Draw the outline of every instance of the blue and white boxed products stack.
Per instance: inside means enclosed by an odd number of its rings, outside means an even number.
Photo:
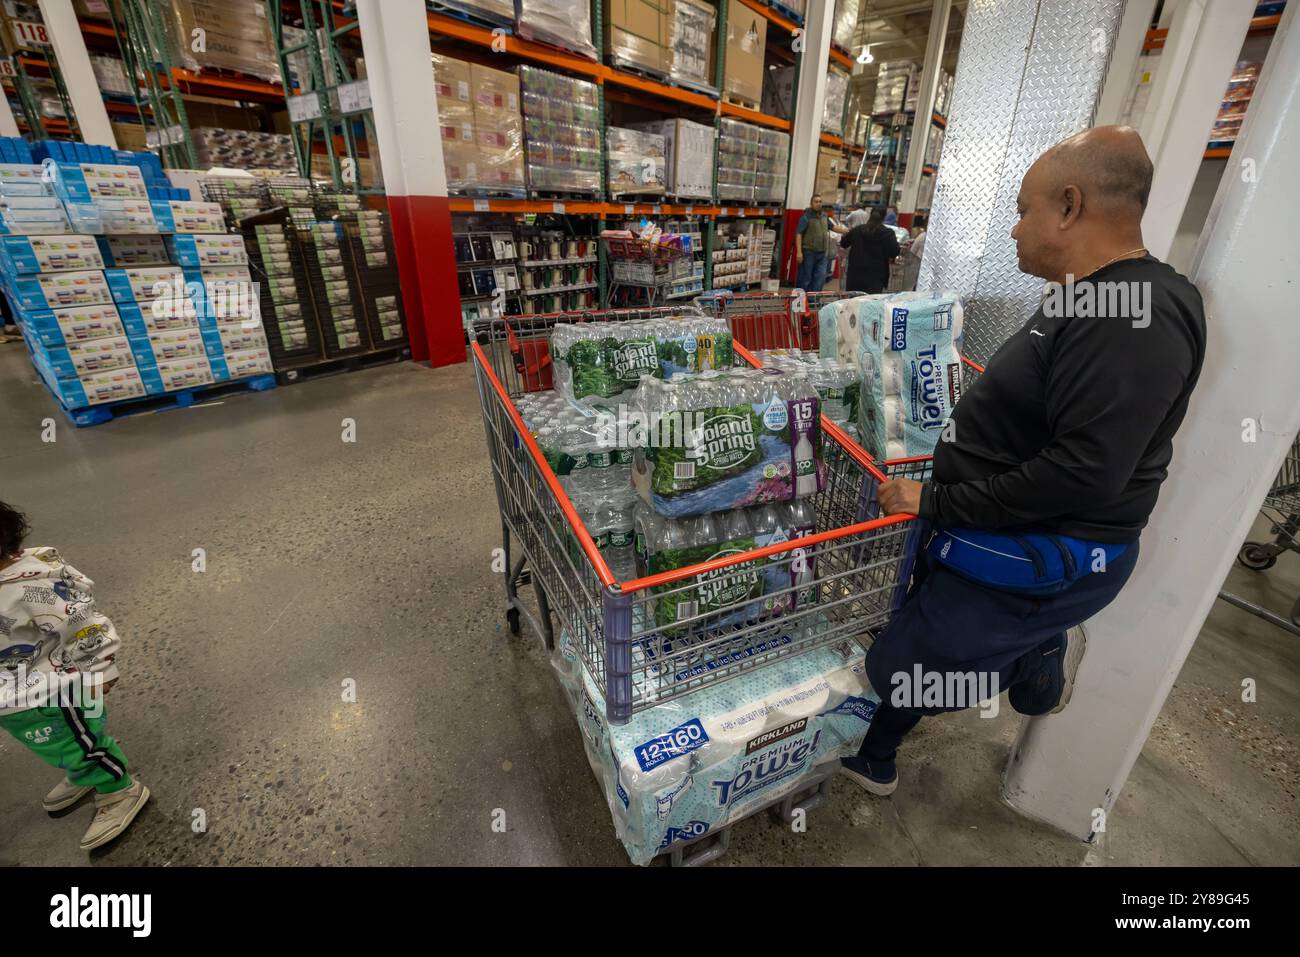
[[[191,202],[189,192],[168,184],[156,156],[46,140],[30,151],[43,164],[0,164],[0,265],[0,279],[42,378],[69,411],[271,372],[256,294],[247,271],[241,236],[228,236],[218,204]]]

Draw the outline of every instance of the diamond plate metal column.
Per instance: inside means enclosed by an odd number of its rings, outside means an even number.
[[[953,97],[918,287],[961,292],[965,302],[964,348],[969,358],[982,363],[1032,314],[1041,297],[1043,281],[1020,273],[1010,232],[1017,219],[1015,200],[1023,173],[1046,148],[1091,125],[1124,4],[1119,0],[970,0],[967,11]]]

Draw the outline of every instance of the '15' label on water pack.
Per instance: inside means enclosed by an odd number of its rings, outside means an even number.
[[[692,719],[686,723],[640,745],[635,750],[636,757],[643,772],[647,772],[676,757],[688,754],[709,742],[708,736],[698,719]]]

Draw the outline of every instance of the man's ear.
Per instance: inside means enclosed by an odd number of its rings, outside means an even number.
[[[1058,229],[1067,229],[1077,221],[1082,212],[1083,197],[1080,189],[1073,185],[1068,185],[1062,190],[1061,201],[1062,218],[1058,225]]]

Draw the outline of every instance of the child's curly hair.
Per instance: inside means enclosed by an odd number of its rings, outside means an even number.
[[[29,525],[24,514],[0,500],[0,559],[18,556],[22,549],[24,540],[30,529]]]

